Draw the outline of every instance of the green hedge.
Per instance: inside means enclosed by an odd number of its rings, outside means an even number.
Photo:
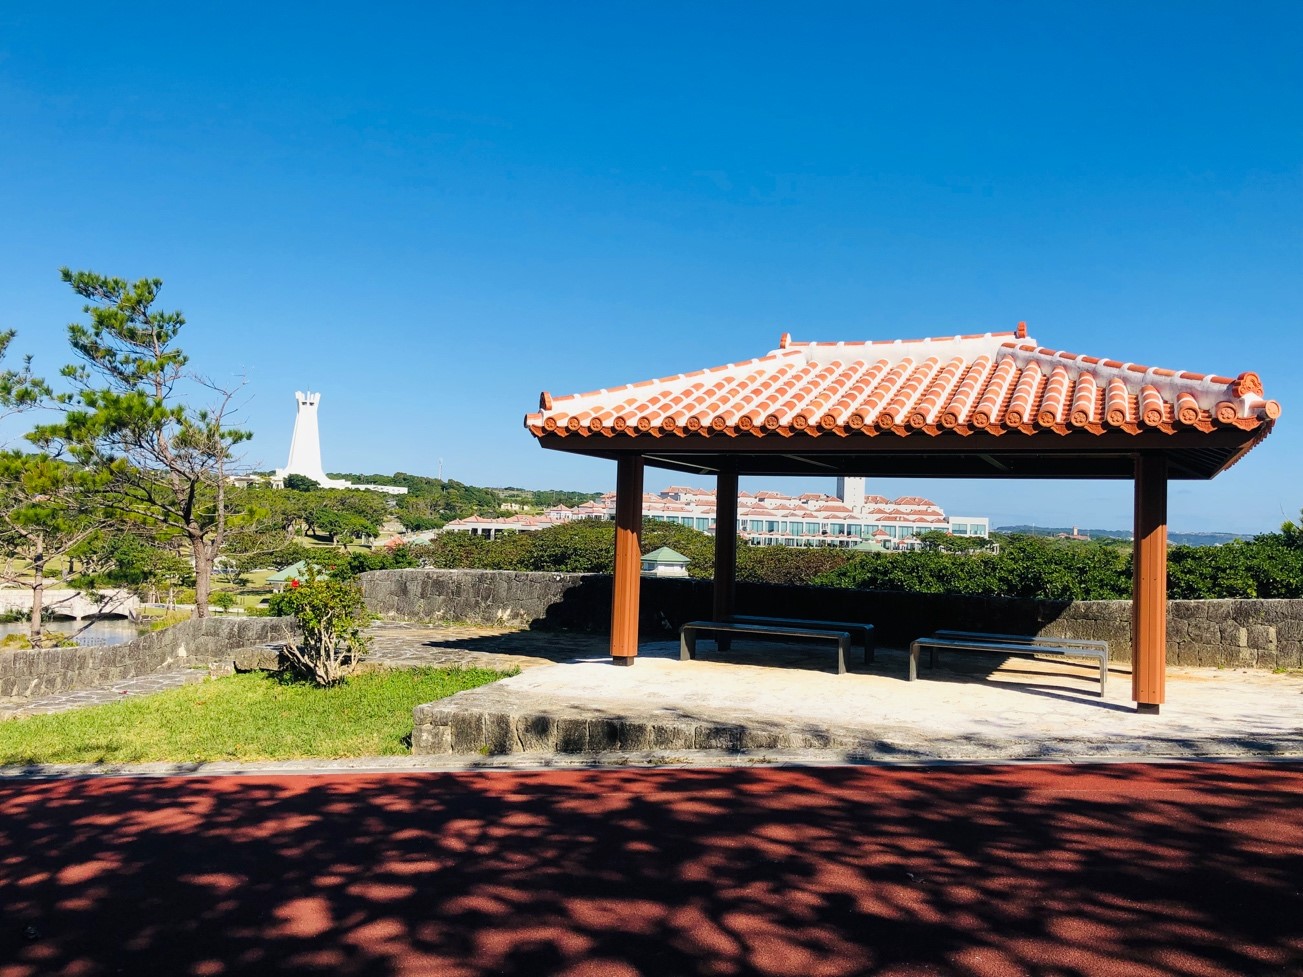
[[[1013,534],[999,538],[1000,552],[949,553],[934,549],[896,553],[862,553],[830,548],[755,547],[738,544],[738,580],[908,592],[1071,600],[1125,599],[1131,596],[1131,548],[1128,543],[1069,541]],[[589,573],[610,573],[613,567],[614,525],[608,521],[582,520],[535,532],[509,534],[494,540],[447,532],[428,545],[393,554],[393,565],[419,565],[434,567]],[[1169,549],[1169,598],[1303,598],[1303,535],[1287,524],[1283,531],[1215,547],[1174,546]],[[690,558],[689,574],[703,579],[713,576],[713,537],[685,527],[650,520],[643,526],[643,553],[666,545]]]

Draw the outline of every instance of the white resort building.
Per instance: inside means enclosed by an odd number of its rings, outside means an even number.
[[[989,537],[988,517],[947,516],[935,502],[919,496],[905,496],[892,500],[882,496],[866,494],[864,477],[838,478],[837,496],[811,492],[796,497],[773,491],[739,492],[737,533],[753,545],[855,547],[867,542],[888,549],[908,549],[918,547],[917,533],[935,529],[957,536]],[[470,517],[449,522],[443,529],[493,537],[504,532],[537,530],[568,521],[591,518],[613,520],[615,513],[615,493],[609,493],[596,500],[574,507],[560,505],[547,510],[542,517],[517,515],[503,518]],[[675,523],[711,534],[715,533],[715,491],[705,488],[671,487],[659,493],[643,495],[643,519]]]

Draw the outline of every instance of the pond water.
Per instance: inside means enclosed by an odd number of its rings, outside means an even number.
[[[99,646],[121,644],[135,639],[139,633],[137,625],[129,620],[106,620],[93,622],[77,639],[77,644],[85,646]],[[0,624],[0,638],[13,634],[26,634],[29,630],[26,622]],[[46,624],[45,629],[67,633],[77,630],[81,622],[67,621],[54,621]]]

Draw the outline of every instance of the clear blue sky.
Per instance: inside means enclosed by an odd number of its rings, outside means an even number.
[[[56,276],[60,265],[165,281],[162,306],[187,313],[181,346],[218,382],[247,378],[244,424],[256,432],[248,460],[269,468],[285,464],[298,389],[320,390],[323,455],[328,471],[438,473],[473,484],[611,489],[615,466],[540,450],[520,424],[544,387],[560,395],[762,355],[788,330],[799,340],[877,339],[1009,329],[1026,319],[1033,337],[1053,348],[1199,372],[1258,371],[1285,411],[1272,437],[1216,481],[1173,485],[1170,522],[1175,530],[1268,531],[1303,507],[1303,5],[1295,3],[657,3],[496,4],[10,3],[0,10],[0,318],[47,374],[67,360],[64,328],[81,304]],[[925,493],[953,512],[1044,524],[1129,527],[1129,483],[878,482],[883,494]],[[829,488],[830,482],[779,483],[774,489]],[[650,471],[652,489],[684,478]]]

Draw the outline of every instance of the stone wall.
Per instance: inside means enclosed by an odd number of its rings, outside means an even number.
[[[23,698],[112,682],[189,665],[201,667],[221,659],[236,649],[287,639],[295,633],[292,618],[209,618],[185,621],[119,645],[0,652],[0,698]]]
[[[549,626],[574,629],[609,627],[611,584],[610,576],[482,570],[451,570],[432,569],[374,571],[361,574],[361,583],[368,608],[388,620],[449,621],[515,626]]]
[[[1108,639],[1115,662],[1131,661],[1130,601],[1071,602],[893,593],[739,583],[737,590],[738,612],[873,622],[881,645],[904,648],[912,638],[944,628]],[[452,621],[602,632],[610,629],[611,593],[610,576],[470,570],[396,570],[365,573],[361,580],[368,605],[384,618],[426,621]],[[1168,662],[1174,664],[1271,668],[1303,666],[1303,600],[1214,600],[1168,602]],[[670,638],[683,622],[711,615],[711,581],[687,579],[643,578],[640,607],[640,629],[644,636]]]

